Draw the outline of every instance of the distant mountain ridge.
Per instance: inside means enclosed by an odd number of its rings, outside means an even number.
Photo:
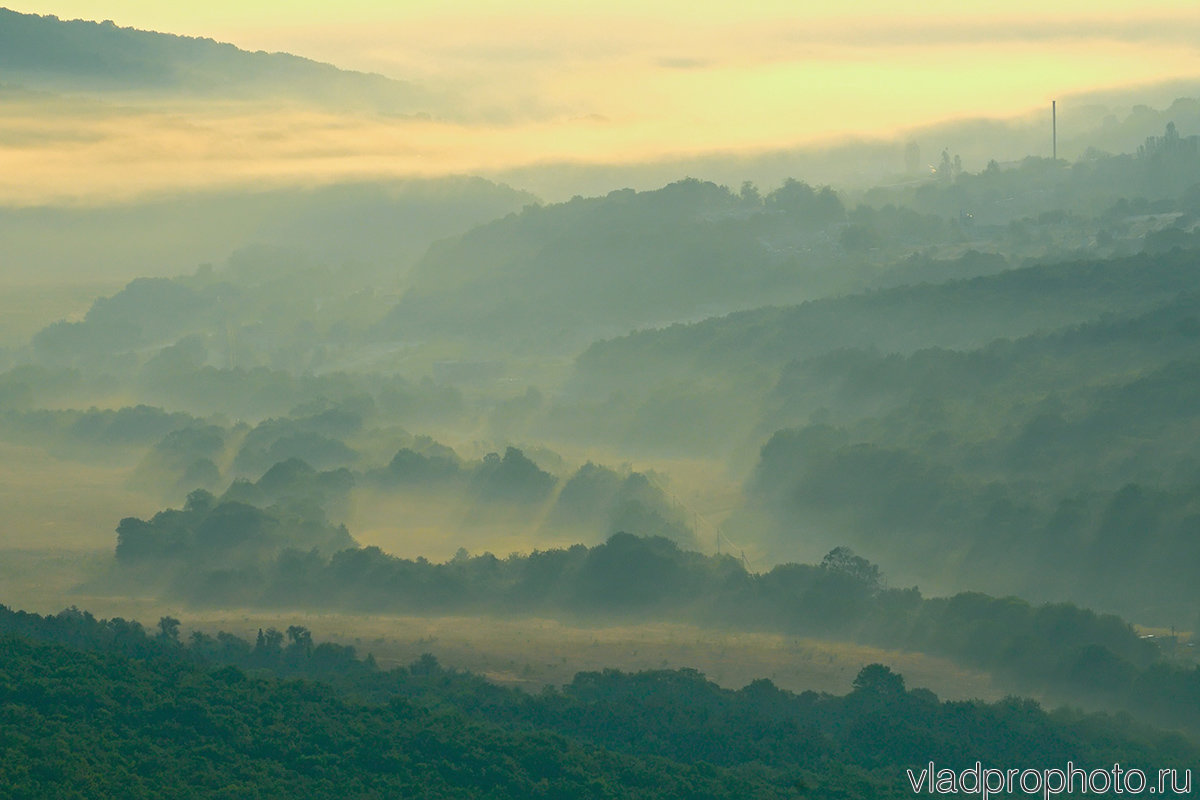
[[[342,70],[334,66],[285,53],[251,52],[207,38],[197,38],[119,27],[110,21],[64,20],[0,8],[0,83],[53,91],[166,92],[239,98],[273,97],[343,107],[363,106],[389,114],[416,114],[424,112],[432,97],[417,86],[380,75]]]

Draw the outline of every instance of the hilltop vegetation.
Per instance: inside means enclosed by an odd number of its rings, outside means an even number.
[[[76,610],[45,618],[0,608],[3,713],[15,724],[0,742],[0,774],[15,797],[40,796],[85,785],[95,797],[156,796],[166,791],[326,797],[404,791],[418,784],[430,796],[627,797],[792,797],[812,793],[902,797],[911,791],[903,779],[904,768],[932,759],[951,768],[1016,762],[1046,769],[1076,758],[1087,765],[1119,761],[1128,768],[1183,768],[1196,757],[1195,746],[1177,736],[1156,733],[1123,719],[1065,711],[1048,713],[1030,701],[1011,699],[998,703],[943,703],[929,690],[907,690],[903,678],[880,664],[864,667],[848,696],[787,693],[762,679],[736,691],[719,688],[694,671],[580,673],[569,685],[534,696],[489,685],[473,675],[445,670],[431,656],[384,674],[351,650],[313,641],[305,628],[264,632],[253,645],[228,634],[194,634],[185,646],[178,638],[178,621],[164,617],[155,636],[125,620],[100,621]],[[309,680],[282,680],[285,675],[309,675]]]
[[[197,487],[216,493],[295,458],[317,473],[348,471],[315,493],[334,519],[348,517],[352,493],[370,491],[421,503],[421,495],[463,510],[454,524],[466,528],[487,519],[594,544],[618,530],[668,537],[692,548],[700,541],[656,485],[637,483],[633,469],[572,475],[585,456],[552,472],[523,453],[601,446],[649,459],[679,455],[723,460],[748,491],[747,502],[726,521],[727,532],[770,561],[812,559],[843,543],[868,554],[900,579],[948,592],[968,589],[1079,602],[1156,624],[1192,626],[1189,550],[1195,479],[1193,415],[1187,402],[1195,351],[1195,192],[1155,183],[1159,171],[1186,176],[1194,139],[1170,129],[1127,158],[1099,157],[1077,169],[1035,162],[971,175],[940,172],[900,205],[851,205],[833,192],[792,180],[764,195],[686,179],[654,192],[625,192],[522,210],[430,247],[396,295],[373,289],[373,270],[338,269],[287,251],[257,250],[185,277],[138,280],[94,305],[81,320],[50,324],[9,359],[16,367],[0,377],[6,436],[87,457],[128,444],[142,448],[135,481],[178,500]],[[1039,193],[1048,185],[1071,212],[1010,219],[950,218],[938,205],[969,198],[981,209],[1009,190]],[[714,302],[748,310],[584,345],[599,333],[711,313]],[[1137,187],[1134,174],[1161,190],[1094,209],[1097,182]],[[415,441],[413,429],[475,439],[473,457]],[[83,411],[63,408],[132,394],[141,405]],[[279,493],[242,484],[229,497],[266,504]],[[316,419],[328,410],[351,427],[327,430]],[[750,306],[812,296],[800,305]],[[1145,532],[1138,544],[1123,534],[1132,525]]]
[[[824,293],[844,285],[804,265],[799,252],[822,264],[833,254],[828,230],[847,216],[841,202],[828,187],[817,190],[793,180],[761,199],[753,194],[739,195],[710,183],[686,179],[653,192],[618,191],[602,197],[526,209],[522,214],[494,222],[432,249],[414,270],[412,287],[385,321],[385,330],[404,336],[468,337],[481,341],[504,340],[528,351],[570,352],[602,334],[764,302],[779,292]]]
[[[601,796],[667,797],[697,792],[710,797],[787,796],[759,778],[651,759],[631,757],[575,744],[555,735],[504,731],[488,724],[436,716],[400,699],[375,707],[340,698],[320,684],[248,677],[234,667],[209,671],[183,662],[138,660],[102,653],[86,653],[4,637],[1,647],[5,674],[3,716],[7,731],[0,746],[4,754],[0,775],[11,798],[32,798],[85,790],[92,797],[123,798],[173,796],[243,797],[249,795],[321,798],[394,795],[417,791],[434,798]]]
[[[573,546],[499,558],[487,552],[473,557],[464,550],[444,564],[389,556],[376,547],[337,550],[313,540],[313,524],[285,518],[279,505],[265,512],[197,492],[183,511],[164,511],[148,522],[127,518],[118,529],[116,581],[195,604],[376,613],[536,615],[588,622],[673,620],[731,629],[773,631],[843,640],[940,655],[995,674],[1023,692],[1048,692],[1053,696],[1126,710],[1150,721],[1200,730],[1200,668],[1169,664],[1176,651],[1163,652],[1117,617],[1099,615],[1068,604],[1034,606],[1016,599],[964,593],[947,598],[924,598],[918,589],[888,589],[878,568],[845,548],[832,550],[819,565],[783,564],[763,574],[753,574],[731,556],[708,556],[682,550],[668,539],[618,533],[597,547]]]
[[[233,187],[172,192],[110,205],[3,204],[0,208],[0,233],[5,237],[7,276],[15,282],[111,281],[117,289],[137,278],[178,278],[174,282],[202,296],[212,282],[180,279],[205,263],[215,265],[216,279],[236,287],[235,303],[250,292],[264,295],[268,287],[291,299],[311,280],[320,292],[367,292],[388,295],[400,291],[406,273],[434,242],[537,202],[533,195],[478,178],[452,178],[350,181],[300,188]],[[281,284],[278,273],[293,270],[306,273],[305,283]],[[130,325],[138,325],[144,309],[131,309]],[[326,274],[335,273],[345,285],[331,286]],[[310,310],[292,307],[299,323]],[[119,292],[109,299],[119,304]],[[186,331],[175,329],[176,339]]]
[[[139,90],[178,95],[217,95],[225,97],[299,99],[346,109],[365,104],[382,110],[413,113],[422,110],[429,96],[413,85],[383,77],[340,70],[335,67],[285,53],[252,53],[210,39],[187,37],[118,27],[110,21],[61,20],[54,16],[41,16],[0,9],[0,68],[4,69],[6,81],[34,89],[111,91],[126,92]]]
[[[438,615],[582,626],[684,626],[710,636],[804,637],[857,654],[878,647],[1020,693],[1102,712],[1046,711],[1032,700],[945,703],[880,665],[865,666],[846,697],[789,693],[764,680],[722,689],[694,670],[593,671],[531,696],[423,659],[389,672],[297,624],[244,639],[162,618],[156,631],[74,610],[46,618],[0,610],[0,778],[12,796],[579,797],[911,797],[904,770],[929,764],[1188,766],[1200,733],[1200,672],[1195,651],[1200,484],[1200,144],[1197,100],[1098,124],[1108,142],[1155,130],[1134,153],[1091,152],[1072,163],[1034,157],[969,172],[949,147],[926,169],[915,141],[890,184],[859,192],[791,178],[729,186],[692,178],[554,203],[478,178],[335,181],[323,172],[300,189],[279,176],[326,150],[290,133],[292,123],[374,143],[356,174],[382,175],[426,146],[407,139],[475,125],[412,85],[211,42],[0,11],[0,146],[39,157],[69,141],[74,165],[114,157],[125,185],[124,143],[176,154],[179,133],[204,157],[203,192],[145,195],[161,176],[129,174],[131,200],[33,206],[18,186],[0,215],[6,274],[34,295],[61,279],[95,281],[95,295],[59,297],[54,317],[15,323],[0,351],[0,436],[21,486],[2,493],[7,540],[32,551],[11,563],[57,568],[38,542],[70,542],[80,568],[48,585],[143,608],[250,614],[423,615],[421,643],[434,641]],[[237,171],[254,162],[254,182],[225,186],[230,151]],[[198,115],[184,135],[164,97]],[[226,136],[260,120],[252,138]],[[42,575],[4,576],[34,587]]]

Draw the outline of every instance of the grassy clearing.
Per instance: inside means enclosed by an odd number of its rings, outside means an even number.
[[[372,616],[283,614],[269,615],[248,611],[240,613],[180,614],[186,628],[208,631],[227,630],[252,638],[260,627],[301,624],[311,629],[317,639],[353,645],[363,654],[371,652],[382,666],[405,665],[428,651],[446,665],[478,672],[495,682],[535,690],[547,685],[562,685],[581,670],[624,669],[695,668],[725,687],[739,687],[764,676],[785,689],[845,693],[862,665],[883,662],[905,675],[910,686],[926,686],[944,697],[995,699],[1005,694],[987,675],[963,669],[943,659],[851,644],[770,634],[714,631],[683,624],[653,624],[580,627],[543,619],[486,619],[461,617]]]
[[[132,618],[152,626],[161,615],[172,615],[182,620],[184,637],[197,630],[212,634],[224,630],[252,640],[260,628],[302,625],[312,630],[315,639],[355,646],[361,656],[371,652],[382,667],[405,665],[430,652],[446,666],[474,671],[497,683],[535,691],[544,686],[565,684],[579,671],[615,668],[629,671],[668,668],[695,668],[722,686],[737,688],[764,676],[785,689],[845,693],[862,665],[881,662],[902,673],[911,687],[928,687],[947,699],[996,699],[1007,693],[986,674],[967,670],[944,659],[841,642],[759,633],[708,630],[685,624],[663,623],[583,627],[537,618],[514,619],[291,613],[254,610],[193,611],[147,599],[86,596],[67,592],[59,606],[30,609],[49,613],[72,603],[99,616]]]

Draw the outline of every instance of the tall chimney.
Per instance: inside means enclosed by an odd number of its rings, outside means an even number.
[[[1057,141],[1056,118],[1056,100],[1052,100],[1052,148],[1053,160],[1057,163]]]

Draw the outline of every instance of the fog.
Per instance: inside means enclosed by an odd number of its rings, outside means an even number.
[[[871,661],[889,665],[945,697],[995,699],[1008,694],[1113,713],[1177,733],[1187,748],[1200,733],[1195,667],[1200,356],[1200,88],[1180,66],[1059,95],[1055,141],[1048,104],[957,109],[851,135],[818,96],[828,133],[750,142],[720,128],[675,143],[656,121],[571,116],[562,95],[495,115],[482,99],[279,54],[242,52],[231,45],[0,11],[0,42],[42,42],[3,50],[0,122],[0,577],[0,623],[57,643],[104,642],[137,659],[158,652],[257,675],[301,675],[379,700],[394,677],[421,706],[518,719],[505,702],[464,701],[485,684],[553,692],[626,677],[586,678],[589,669],[676,670],[665,683],[690,686],[699,667],[724,688],[847,693],[780,700],[863,709],[888,692],[907,698],[905,725],[942,706]],[[1061,40],[1009,20],[987,36],[968,24],[837,34],[838,46],[941,53],[966,41]],[[1078,37],[1118,38],[1122,48],[1181,35],[1158,17],[1128,32],[1094,19]],[[701,59],[682,49],[655,57],[675,87],[714,71],[728,49]],[[1037,723],[1089,737],[1109,723],[1057,714]],[[84,612],[162,620],[157,635]],[[476,87],[484,95],[519,67],[494,54],[499,74]],[[1020,701],[978,707],[1007,721]]]
[[[858,190],[908,177],[904,148],[914,140],[924,154],[919,169],[935,166],[943,148],[961,156],[967,170],[1050,153],[1048,102],[1060,101],[1060,154],[1073,160],[1090,148],[1128,153],[1167,121],[1143,112],[1195,93],[1200,64],[1184,43],[1197,22],[1192,12],[1165,8],[1140,27],[1102,7],[1079,18],[1034,20],[1016,13],[984,21],[952,14],[872,27],[836,14],[800,24],[763,9],[737,24],[706,11],[681,28],[660,10],[638,27],[603,18],[586,28],[535,12],[523,24],[490,15],[354,21],[365,9],[319,27],[253,25],[239,30],[251,53],[212,39],[146,33],[119,24],[61,20],[5,11],[0,136],[6,166],[0,178],[0,200],[6,204],[101,203],[190,190],[473,174],[507,182],[554,202],[624,187],[652,189],[687,175],[735,186],[745,179],[770,187],[789,177]],[[332,42],[354,43],[319,54],[357,73],[291,54],[286,37],[325,48]],[[657,36],[668,25],[678,44],[664,53]],[[507,46],[493,43],[502,30],[510,33]],[[212,7],[213,22],[229,16]],[[300,20],[313,11],[290,9]]]

